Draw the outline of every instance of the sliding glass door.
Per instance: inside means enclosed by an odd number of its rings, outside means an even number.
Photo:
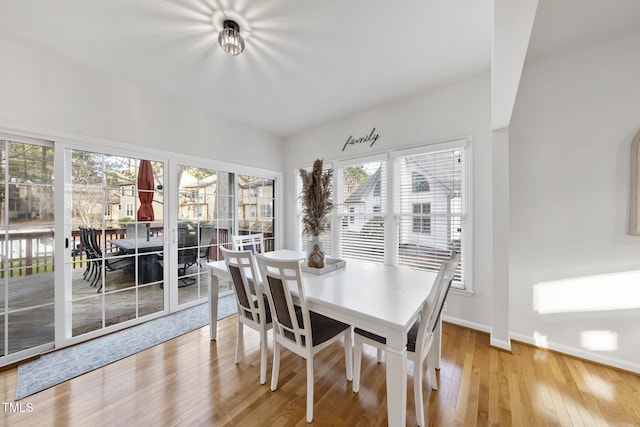
[[[0,362],[27,356],[47,347],[53,347],[54,335],[54,289],[53,256],[54,223],[53,190],[53,147],[51,143],[25,140],[21,142],[0,138],[0,244]]]
[[[256,233],[263,233],[265,242],[265,251],[271,251],[275,249],[274,229],[275,185],[274,179],[257,176],[247,175],[237,175],[237,200],[238,234],[242,235]]]
[[[221,260],[220,247],[231,247],[231,235],[263,232],[267,251],[275,248],[274,231],[276,179],[273,174],[243,174],[176,162],[158,154],[129,154],[121,147],[116,154],[103,151],[94,144],[64,141],[54,142],[0,134],[0,366],[59,347],[80,342],[206,301],[208,278],[207,262]],[[220,292],[231,292],[230,284],[223,284]],[[168,163],[173,173],[165,175]]]
[[[274,208],[275,202],[274,179],[233,173],[179,164],[177,171],[179,186],[177,208],[177,270],[178,304],[181,305],[204,301],[207,296],[206,292],[208,283],[206,262],[223,260],[219,247],[231,248],[231,237],[235,234],[263,233],[265,240],[265,251],[274,250]],[[231,290],[229,282],[221,281],[219,291],[225,293]]]
[[[78,150],[67,150],[69,191],[65,196],[66,214],[70,221],[66,225],[72,250],[65,269],[66,337],[82,335],[149,315],[165,311],[164,262],[165,241],[164,230],[164,162]]]
[[[177,243],[177,270],[178,304],[181,305],[204,301],[207,297],[207,287],[208,281],[206,263],[222,259],[219,247],[228,247],[229,238],[234,232],[234,193],[233,189],[234,175],[230,173],[211,169],[182,165],[178,165],[177,170],[179,186],[178,190],[176,239]],[[227,283],[221,283],[220,292],[231,290]]]

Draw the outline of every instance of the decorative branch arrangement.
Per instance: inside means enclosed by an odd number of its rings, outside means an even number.
[[[301,195],[303,207],[302,216],[302,221],[304,228],[304,232],[308,233],[313,236],[318,236],[321,232],[325,230],[328,221],[327,216],[333,207],[332,199],[331,197],[333,169],[329,169],[323,172],[323,160],[316,159],[311,172],[301,169],[299,170],[302,181],[302,188]]]

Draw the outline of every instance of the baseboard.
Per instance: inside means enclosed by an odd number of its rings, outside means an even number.
[[[448,316],[443,316],[442,320],[450,323],[470,329],[490,334],[490,346],[494,347],[500,350],[511,352],[511,346],[510,342],[499,340],[494,339],[491,335],[491,328],[485,325],[467,321],[465,320]]]
[[[533,338],[525,335],[511,332],[510,337],[512,340],[538,348],[546,349],[587,361],[600,364],[638,375],[640,375],[640,365],[617,359],[585,351],[571,347],[555,343],[548,343],[548,345],[543,347],[537,344]],[[491,328],[485,325],[449,316],[443,316],[443,321],[480,332],[491,334]],[[494,347],[501,350],[511,351],[511,344],[500,340],[495,340],[490,338],[490,346]]]
[[[640,365],[617,359],[589,352],[560,344],[550,342],[544,347],[537,344],[532,337],[521,334],[511,333],[511,336],[513,340],[539,348],[546,349],[587,361],[615,368],[638,375],[640,375]]]
[[[511,342],[509,341],[498,340],[493,338],[493,335],[490,339],[490,346],[500,350],[505,351],[511,353]]]
[[[449,316],[443,315],[442,320],[453,324],[489,334],[491,333],[491,328],[485,325],[480,324]]]

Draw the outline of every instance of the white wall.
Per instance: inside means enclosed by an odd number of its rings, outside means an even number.
[[[640,272],[640,238],[627,235],[630,179],[630,147],[633,136],[640,128],[640,31],[596,46],[526,64],[510,129],[511,221],[510,304],[512,338],[544,344],[558,350],[640,372],[640,273],[625,286],[620,277],[599,275],[631,271]],[[609,345],[609,350],[599,350],[581,339],[587,331],[601,331],[594,344]],[[535,310],[533,294],[535,290],[544,291],[541,309]],[[554,282],[574,278],[571,282]]]
[[[474,255],[472,271],[473,297],[451,294],[448,304],[447,315],[471,326],[487,330],[491,322],[491,210],[491,172],[490,91],[490,75],[486,75],[404,100],[394,104],[353,115],[299,134],[286,140],[286,157],[285,192],[295,195],[295,181],[298,166],[310,165],[317,157],[329,161],[362,155],[373,154],[382,151],[471,135],[473,159],[473,249]],[[369,135],[373,127],[380,136],[372,148],[367,144],[352,145],[341,151],[350,134],[354,138]],[[290,224],[286,231],[285,247],[296,245],[295,208],[291,207],[287,212],[286,222]]]
[[[78,135],[85,135],[110,141],[139,145],[277,171],[283,168],[281,139],[211,115],[200,108],[162,95],[145,88],[101,75],[95,70],[86,69],[52,54],[0,37],[0,55],[2,62],[0,69],[0,124],[11,124],[26,128],[36,127]],[[237,150],[239,144],[246,149]]]

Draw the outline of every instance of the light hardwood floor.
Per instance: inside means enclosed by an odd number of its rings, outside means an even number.
[[[14,403],[17,368],[0,372],[0,426],[71,426],[171,426],[175,425],[232,426],[266,426],[305,425],[305,364],[301,358],[283,350],[278,391],[271,392],[268,384],[259,385],[259,345],[257,333],[245,330],[245,357],[239,366],[234,364],[236,315],[219,321],[219,340],[211,343],[207,326]],[[425,384],[426,418],[430,426],[473,426],[477,425],[522,426],[640,426],[640,377],[627,373],[513,342],[513,354],[490,348],[487,334],[445,323],[443,341],[443,361],[439,373],[440,389],[434,392]],[[315,368],[315,391],[314,426],[385,426],[386,422],[385,366],[376,364],[374,349],[365,347],[361,391],[355,395],[344,374],[344,354],[339,343],[319,353]],[[415,425],[412,366],[409,362],[407,425]]]

